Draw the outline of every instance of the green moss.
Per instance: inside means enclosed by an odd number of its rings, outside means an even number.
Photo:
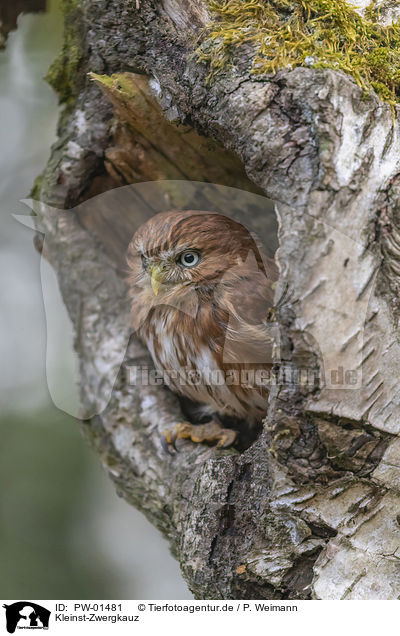
[[[233,63],[235,51],[241,45],[248,43],[254,46],[254,55],[251,66],[251,74],[275,73],[278,69],[302,66],[340,70],[352,76],[360,87],[367,91],[373,89],[384,100],[393,106],[400,101],[400,22],[385,27],[377,24],[378,13],[373,4],[368,7],[363,18],[345,0],[209,0],[209,7],[215,19],[209,28],[208,36],[198,49],[199,57],[211,64],[210,76]]]
[[[90,75],[91,79],[95,80],[106,87],[111,88],[113,87],[115,83],[116,75],[112,75],[110,76],[106,75],[102,75],[92,72],[88,75]]]
[[[115,73],[110,76],[104,75],[100,75],[92,72],[89,73],[89,77],[110,90],[121,93],[124,97],[133,99],[137,93],[137,89],[135,89],[135,84],[132,80],[131,76],[125,73]]]
[[[60,102],[71,106],[77,96],[84,79],[84,73],[80,72],[81,66],[84,59],[83,44],[83,26],[82,11],[80,7],[80,0],[62,0],[61,4],[64,16],[64,38],[62,50],[50,67],[45,78],[48,83],[55,89],[59,96]]]
[[[41,174],[35,179],[30,195],[33,199],[38,200],[40,200],[42,190],[43,186],[44,178],[43,174]],[[31,214],[34,214],[33,210]]]

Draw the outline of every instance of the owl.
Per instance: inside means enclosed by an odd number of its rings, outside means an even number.
[[[201,415],[210,418],[206,424],[176,423],[163,434],[164,446],[174,447],[177,438],[186,438],[196,442],[216,443],[220,448],[234,444],[237,432],[222,425],[224,415],[246,421],[249,428],[261,421],[267,410],[268,380],[272,365],[272,346],[271,325],[268,320],[273,302],[273,290],[277,275],[276,263],[264,255],[257,239],[240,223],[224,215],[214,212],[172,210],[155,215],[136,231],[130,243],[127,256],[132,328],[147,347],[155,365],[172,391],[198,404]]]

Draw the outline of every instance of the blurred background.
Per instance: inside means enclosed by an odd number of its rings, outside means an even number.
[[[39,271],[39,256],[33,247],[31,230],[19,224],[11,214],[27,214],[27,208],[18,201],[28,196],[34,180],[44,166],[56,136],[57,98],[42,78],[61,45],[62,23],[58,0],[48,0],[46,13],[21,15],[18,19],[18,28],[10,33],[5,50],[0,50],[0,421],[0,598],[5,599],[185,599],[192,598],[165,541],[140,513],[119,499],[99,463],[82,438],[76,421],[57,409],[50,400],[45,376],[46,327]],[[59,356],[68,356],[69,338],[64,338],[60,328]],[[65,311],[57,299],[51,311],[59,311],[61,325],[65,324]]]

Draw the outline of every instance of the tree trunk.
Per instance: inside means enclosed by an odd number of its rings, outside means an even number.
[[[205,25],[214,18],[204,2],[190,0],[69,0],[66,5],[64,50],[48,74],[64,105],[57,140],[45,171],[35,186],[33,197],[47,205],[35,205],[40,229],[46,233],[45,255],[53,265],[76,332],[76,346],[80,357],[82,401],[87,413],[99,413],[81,425],[123,497],[141,510],[164,534],[191,590],[199,598],[391,599],[400,597],[400,509],[399,318],[400,232],[397,206],[400,193],[400,136],[391,108],[371,92],[366,97],[350,76],[333,70],[298,67],[256,77],[248,72],[249,48],[239,49],[237,63],[208,80],[209,68],[195,53]],[[138,218],[110,207],[90,197],[121,185],[162,179],[200,181],[236,188],[274,200],[279,223],[279,280],[276,292],[276,317],[280,331],[281,372],[304,379],[304,370],[320,381],[280,382],[272,389],[263,433],[245,452],[219,451],[183,441],[178,454],[169,457],[161,448],[157,425],[180,420],[180,402],[163,387],[133,386],[127,381],[127,366],[150,363],[148,354],[134,338],[129,339],[129,317],[122,255]],[[159,206],[139,189],[131,196],[142,199],[143,219]],[[270,214],[256,220],[268,236],[274,231]],[[168,193],[170,205],[184,205],[172,186]],[[252,210],[244,205],[241,215],[250,222]],[[49,207],[75,210],[56,213]],[[104,409],[103,398],[112,395]]]

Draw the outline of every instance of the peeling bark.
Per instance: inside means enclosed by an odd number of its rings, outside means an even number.
[[[62,293],[76,330],[76,347],[80,355],[82,402],[88,410],[101,404],[102,394],[113,391],[109,404],[99,415],[83,423],[83,428],[125,500],[140,508],[167,538],[191,590],[199,598],[248,598],[391,599],[400,597],[399,547],[400,543],[399,318],[400,231],[399,227],[400,135],[389,106],[372,94],[365,96],[351,78],[335,71],[304,68],[280,71],[274,76],[249,76],[247,49],[241,53],[235,69],[220,74],[209,84],[206,67],[195,58],[196,42],[210,17],[203,2],[141,1],[139,10],[131,0],[79,0],[69,9],[62,69],[55,67],[50,75],[66,106],[49,163],[33,194],[48,205],[37,206],[38,222],[46,234],[45,254],[56,269]],[[281,332],[282,366],[292,370],[313,369],[320,381],[279,385],[271,391],[268,417],[259,439],[242,453],[209,449],[183,441],[178,456],[165,456],[156,430],[160,420],[171,424],[181,417],[179,401],[162,387],[130,386],[126,380],[127,366],[135,361],[150,364],[147,352],[132,338],[119,371],[129,334],[128,305],[120,255],[132,226],[128,217],[105,218],[101,207],[81,205],[75,211],[55,213],[48,206],[70,209],[98,193],[128,183],[161,178],[203,180],[265,194],[275,201],[279,224],[279,279],[276,313]],[[337,385],[340,370],[351,372],[344,388]],[[267,218],[256,220],[268,235],[272,229]],[[146,214],[152,211],[152,201],[145,201]],[[108,84],[97,76],[114,75]]]

